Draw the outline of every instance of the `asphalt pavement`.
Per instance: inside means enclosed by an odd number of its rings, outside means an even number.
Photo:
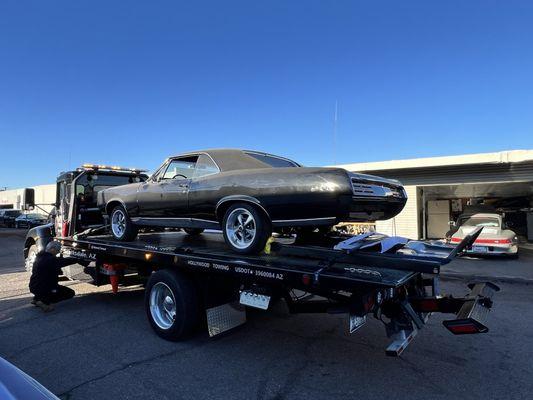
[[[7,238],[0,233],[0,355],[31,375],[63,399],[339,399],[354,398],[377,399],[526,399],[533,393],[532,359],[533,355],[533,286],[522,283],[503,283],[488,321],[489,334],[454,336],[441,325],[444,316],[435,314],[400,358],[385,357],[384,350],[388,343],[382,323],[371,320],[355,334],[349,335],[347,318],[337,315],[289,315],[282,302],[267,312],[250,312],[246,325],[218,338],[210,339],[205,331],[187,341],[175,343],[164,341],[153,333],[144,314],[142,287],[129,288],[113,295],[108,286],[97,288],[83,283],[65,282],[78,293],[74,299],[58,305],[52,313],[45,314],[29,304],[30,297],[19,251],[23,238]],[[443,292],[461,295],[467,292],[465,281],[443,281]]]
[[[514,282],[533,283],[533,249],[529,246],[521,248],[518,258],[514,258],[506,256],[478,257],[470,256],[457,259],[441,268],[441,276],[453,278],[476,280],[482,280],[486,279],[513,283]]]

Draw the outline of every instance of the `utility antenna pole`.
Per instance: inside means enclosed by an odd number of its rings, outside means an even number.
[[[336,99],[335,104],[334,114],[333,129],[333,164],[335,165],[337,160],[336,159],[336,150],[337,134],[337,130],[338,110],[338,102]]]

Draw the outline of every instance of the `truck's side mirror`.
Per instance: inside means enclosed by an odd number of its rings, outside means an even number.
[[[23,210],[27,211],[29,210],[33,210],[35,207],[35,190],[32,188],[25,188],[23,192],[22,205]]]

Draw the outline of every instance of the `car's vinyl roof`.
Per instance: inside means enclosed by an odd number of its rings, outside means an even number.
[[[267,168],[272,168],[272,166],[257,159],[247,154],[247,152],[270,156],[290,161],[294,163],[294,161],[278,156],[262,152],[252,150],[230,149],[207,149],[209,150],[204,150],[189,152],[171,157],[172,158],[182,157],[190,155],[195,155],[204,153],[209,155],[215,162],[221,170],[222,172],[235,170]]]

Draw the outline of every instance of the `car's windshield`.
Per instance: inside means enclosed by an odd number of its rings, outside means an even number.
[[[41,214],[32,213],[25,215],[28,217],[26,218],[35,219],[46,219],[46,216],[45,216]]]
[[[460,226],[473,226],[494,227],[499,227],[500,223],[498,218],[490,217],[463,217],[460,221]]]
[[[20,211],[6,211],[4,214],[4,216],[19,216],[21,214]]]
[[[265,154],[258,153],[252,152],[245,152],[245,154],[254,158],[275,168],[296,167],[300,167],[297,163],[288,159],[286,159]]]

